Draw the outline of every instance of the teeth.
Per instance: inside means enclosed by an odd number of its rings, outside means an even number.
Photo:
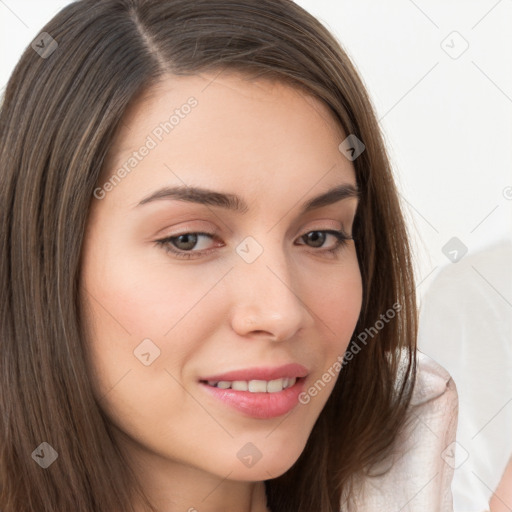
[[[248,382],[246,381],[233,381],[231,384],[231,388],[234,390],[243,391],[248,391]]]
[[[282,391],[282,390],[292,386],[296,383],[297,378],[284,378],[268,381],[261,380],[241,381],[208,381],[208,385],[222,389],[230,389],[241,391],[247,391],[255,393],[260,393],[264,392],[273,393]]]
[[[285,388],[288,383],[288,379],[286,378],[284,379],[278,379],[269,381],[267,385],[267,392],[272,393],[281,391]]]
[[[252,380],[248,382],[248,391],[253,392],[267,392],[267,382],[262,380]]]

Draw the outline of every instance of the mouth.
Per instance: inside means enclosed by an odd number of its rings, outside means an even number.
[[[232,381],[222,380],[218,381],[212,380],[200,380],[201,383],[215,388],[224,389],[231,389],[237,391],[243,391],[253,393],[277,393],[294,386],[298,380],[305,379],[301,377],[294,377],[290,378],[286,377],[267,381],[265,380],[238,380]]]
[[[295,363],[289,363],[278,366],[262,366],[243,369],[230,371],[225,373],[201,377],[201,381],[208,383],[210,385],[218,387],[227,386],[225,383],[233,384],[243,386],[246,382],[248,387],[243,390],[249,390],[249,384],[254,383],[250,386],[263,390],[258,392],[267,392],[263,388],[261,382],[271,383],[271,390],[282,384],[285,387],[293,379],[305,377],[309,372],[305,366]]]
[[[304,366],[296,364],[290,364],[279,367],[262,367],[235,371],[199,379],[199,383],[214,407],[220,407],[241,413],[245,416],[257,419],[269,419],[279,417],[292,411],[299,402],[299,395],[303,391],[308,371]]]

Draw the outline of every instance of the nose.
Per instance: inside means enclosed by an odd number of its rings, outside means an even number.
[[[312,326],[314,319],[307,303],[306,291],[300,287],[300,275],[289,264],[282,248],[271,251],[267,248],[256,260],[250,263],[240,259],[230,274],[230,283],[232,299],[231,322],[233,330],[242,336],[256,335],[266,337],[271,337],[273,341],[283,341],[294,337],[299,330]]]

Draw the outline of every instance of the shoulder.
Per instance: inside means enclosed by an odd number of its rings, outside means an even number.
[[[417,351],[417,370],[416,381],[409,410],[409,416],[403,430],[398,434],[398,442],[409,449],[410,457],[407,464],[421,472],[422,467],[428,467],[440,473],[449,473],[450,481],[453,473],[455,445],[458,417],[459,403],[457,390],[454,380],[446,369],[429,356]]]
[[[446,369],[429,357],[418,351],[416,380],[407,418],[403,428],[397,433],[391,454],[373,473],[358,484],[359,493],[354,504],[356,512],[371,512],[375,510],[382,512],[432,512],[453,512],[451,488],[454,468],[455,437],[458,413],[458,397],[455,383]]]
[[[420,351],[417,351],[417,370],[416,381],[411,402],[411,408],[421,409],[427,414],[432,414],[437,408],[442,407],[445,414],[447,413],[446,406],[452,406],[451,412],[456,414],[458,406],[458,396],[455,383],[447,370],[433,359]]]
[[[417,371],[415,384],[406,422],[397,436],[395,443],[395,452],[399,452],[401,463],[401,468],[407,471],[414,469],[418,475],[427,475],[429,471],[442,473],[447,472],[451,473],[451,468],[454,464],[453,458],[459,406],[457,389],[454,381],[449,372],[432,358],[417,350]]]

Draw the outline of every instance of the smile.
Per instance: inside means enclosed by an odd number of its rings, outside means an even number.
[[[253,393],[276,393],[293,386],[296,382],[296,378],[281,378],[268,381],[262,380],[254,380],[246,381],[242,380],[230,381],[207,381],[208,385],[214,387],[222,389],[230,389],[238,391],[247,391]]]
[[[288,378],[276,379],[268,381],[263,380],[235,381],[199,381],[200,386],[213,401],[214,405],[220,403],[222,407],[237,411],[243,415],[257,419],[269,419],[279,417],[292,411],[299,403],[299,394],[304,390],[304,377],[296,378]]]

